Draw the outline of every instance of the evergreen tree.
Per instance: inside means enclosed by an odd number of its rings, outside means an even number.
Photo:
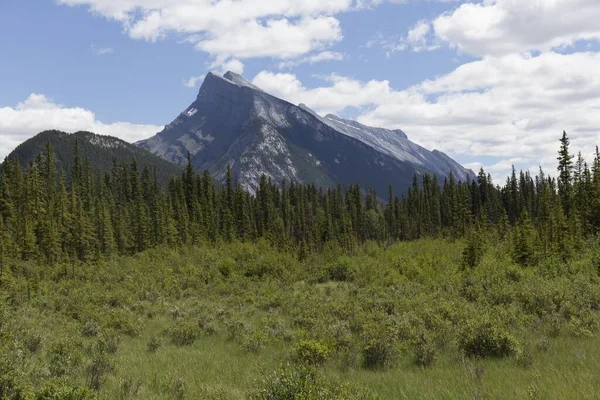
[[[570,213],[572,206],[572,179],[573,161],[572,163],[573,156],[570,154],[569,149],[570,142],[568,137],[566,131],[563,131],[563,135],[560,141],[560,148],[558,158],[558,165],[557,169],[559,173],[558,184],[559,194],[561,198],[562,204],[567,215]]]

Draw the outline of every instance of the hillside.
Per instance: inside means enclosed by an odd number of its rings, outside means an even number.
[[[43,153],[46,143],[50,143],[55,153],[58,168],[64,170],[67,177],[70,176],[73,161],[75,141],[78,141],[80,154],[88,160],[89,164],[94,172],[106,173],[110,171],[115,160],[119,162],[130,163],[135,158],[141,171],[145,167],[151,168],[156,167],[158,181],[163,184],[167,183],[170,178],[181,174],[181,168],[136,146],[114,137],[94,134],[90,132],[78,132],[71,134],[54,130],[48,130],[40,133],[24,142],[8,155],[8,159],[18,159],[22,166],[26,166],[36,158],[38,154]]]

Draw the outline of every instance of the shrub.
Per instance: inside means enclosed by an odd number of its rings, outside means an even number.
[[[433,365],[437,360],[437,349],[435,345],[428,335],[424,334],[421,334],[416,346],[415,356],[414,363],[419,366],[426,367]]]
[[[106,347],[106,352],[110,354],[114,354],[118,351],[118,347],[120,343],[120,339],[118,336],[114,335],[110,335],[105,339]]]
[[[548,352],[550,349],[550,342],[548,338],[546,337],[542,337],[537,343],[537,349],[542,352]]]
[[[249,352],[254,353],[258,353],[262,351],[267,340],[266,336],[262,333],[258,332],[254,332],[241,337],[242,347]]]
[[[312,340],[301,340],[295,347],[293,351],[294,359],[301,364],[312,365],[312,366],[321,365],[325,363],[329,357],[331,350],[327,345],[321,342]]]
[[[372,369],[378,369],[392,367],[396,362],[398,354],[395,341],[395,335],[393,330],[390,326],[384,325],[382,326],[376,326],[367,327],[368,330],[365,339],[365,344],[362,351],[363,357],[363,364],[365,368]]]
[[[184,377],[173,377],[169,384],[170,398],[177,400],[185,400],[185,391],[186,385]]]
[[[128,399],[133,397],[137,397],[140,391],[142,385],[142,381],[135,381],[130,377],[121,381],[120,388],[120,397],[123,399]]]
[[[86,378],[88,386],[92,389],[98,391],[105,380],[105,375],[113,370],[113,367],[109,360],[102,354],[95,354],[91,361],[86,369]]]
[[[337,281],[350,281],[354,279],[354,274],[352,266],[352,260],[348,257],[342,257],[335,262],[328,264],[325,268],[325,274],[326,280]]]
[[[464,249],[462,255],[462,266],[466,268],[473,269],[479,265],[483,258],[485,252],[484,248],[484,244],[482,236],[476,233],[472,233],[468,238],[466,247]]]
[[[519,349],[519,342],[510,334],[486,319],[475,323],[470,322],[465,330],[462,334],[459,340],[460,347],[468,357],[480,357],[482,358],[491,357],[499,358],[513,355],[517,353]]]
[[[214,335],[218,332],[218,328],[217,325],[210,316],[203,314],[201,314],[198,318],[198,327],[200,331],[208,335]]]
[[[235,340],[246,335],[250,334],[252,331],[252,326],[244,321],[240,320],[233,321],[229,321],[227,324],[227,329],[229,333],[229,340]]]
[[[85,323],[85,324],[82,330],[82,334],[86,337],[90,337],[97,336],[98,333],[100,329],[100,325],[94,320],[90,320]]]
[[[96,398],[95,394],[84,388],[70,387],[58,382],[51,381],[44,386],[41,390],[36,393],[35,400],[91,400]]]
[[[222,260],[221,261],[218,268],[218,269],[220,273],[223,278],[227,278],[231,277],[232,274],[236,267],[236,262],[234,259],[230,258],[226,258]]]
[[[184,346],[193,344],[198,337],[198,331],[197,327],[193,324],[185,322],[177,324],[169,329],[168,333],[170,337],[173,344],[179,346]]]
[[[161,345],[161,343],[160,339],[156,336],[152,336],[148,342],[147,344],[147,348],[148,352],[153,353],[155,353]]]
[[[376,397],[355,386],[334,381],[327,380],[314,369],[304,366],[294,368],[289,366],[281,367],[276,372],[267,376],[260,384],[261,388],[249,395],[251,400],[376,400]]]
[[[34,333],[27,333],[24,338],[23,341],[25,346],[31,353],[35,353],[41,348],[42,342],[42,335],[36,332],[32,332]]]
[[[597,256],[592,259],[592,266],[594,269],[597,275],[600,276],[600,256]]]
[[[533,354],[530,349],[529,346],[525,346],[524,348],[519,351],[518,352],[516,356],[516,361],[517,365],[523,368],[527,369],[532,368],[534,363]]]
[[[69,340],[65,340],[54,343],[49,350],[49,356],[50,360],[49,365],[49,369],[52,376],[57,377],[61,377],[72,373],[74,369],[79,363],[81,360],[81,353],[78,344]]]

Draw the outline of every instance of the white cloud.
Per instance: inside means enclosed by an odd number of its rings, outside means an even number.
[[[221,74],[223,74],[229,71],[242,75],[244,70],[244,65],[239,59],[231,58],[224,61],[217,60],[210,65],[209,69]],[[196,88],[200,82],[204,80],[205,75],[200,75],[198,76],[193,76],[184,81],[184,86],[191,88]]]
[[[291,68],[303,64],[314,64],[319,62],[332,61],[340,61],[344,59],[344,54],[338,52],[326,51],[317,53],[299,59],[287,61],[279,63],[279,69]]]
[[[188,42],[192,42],[196,49],[209,53],[218,61],[223,62],[232,56],[241,59],[257,57],[271,57],[281,59],[295,58],[316,50],[320,50],[342,39],[341,29],[335,15],[342,12],[376,4],[373,0],[366,1],[352,0],[225,0],[218,1],[207,0],[56,0],[59,4],[88,6],[91,12],[121,22],[126,32],[131,38],[155,41],[172,34],[183,36]]]
[[[455,11],[440,16],[432,22],[437,37],[464,52],[475,56],[496,55],[534,51],[545,51],[571,45],[580,40],[600,40],[600,2],[596,0],[486,0],[480,3],[470,3],[462,4]]]
[[[189,88],[193,88],[197,87],[199,82],[203,80],[205,76],[203,75],[199,75],[201,76],[193,76],[184,81],[184,86],[188,87]]]
[[[388,57],[395,52],[409,50],[416,52],[429,51],[440,49],[440,40],[433,35],[431,23],[425,20],[420,20],[409,30],[406,36],[398,38],[398,36],[392,37],[385,37],[380,31],[370,40],[366,44],[366,48],[371,48],[376,45],[380,46],[385,50]]]
[[[104,55],[111,54],[115,51],[113,50],[115,49],[111,48],[106,47],[108,48],[103,48],[95,49],[95,53],[98,55]]]
[[[295,103],[304,103],[318,112],[324,114],[337,112],[348,107],[361,107],[368,104],[372,104],[378,97],[380,102],[383,97],[391,93],[388,81],[376,81],[362,82],[333,74],[324,78],[332,85],[312,89],[308,89],[299,81],[295,75],[287,73],[273,73],[266,71],[262,71],[254,78],[252,83],[270,93]]]
[[[239,74],[243,74],[244,68],[244,64],[240,61],[236,59],[231,59],[229,60],[223,64],[223,68],[225,72],[230,71]]]
[[[411,139],[431,149],[436,148],[456,156],[484,158],[499,157],[504,160],[491,165],[495,178],[502,178],[510,169],[510,163],[519,159],[519,166],[526,168],[540,164],[553,173],[560,134],[565,130],[570,134],[574,153],[580,150],[589,161],[595,145],[600,144],[600,66],[600,53],[559,54],[551,52],[535,57],[527,55],[514,55],[491,57],[465,64],[448,74],[403,90],[393,90],[387,81],[374,81],[364,82],[335,75],[328,77],[329,85],[308,89],[293,74],[275,74],[263,71],[256,76],[253,82],[264,89],[295,103],[303,102],[321,113],[339,112],[348,107],[355,107],[360,111],[359,121],[371,125],[403,129]]]
[[[100,134],[115,136],[127,141],[132,142],[150,137],[160,131],[164,127],[153,125],[139,125],[123,122],[118,122],[107,124],[98,120],[93,112],[82,108],[74,107],[65,107],[55,103],[44,95],[38,94],[32,94],[14,107],[0,107],[0,159],[2,159],[20,143],[42,131],[50,129],[56,129],[71,132],[85,130]]]
[[[305,18],[296,22],[291,22],[286,19],[276,19],[268,20],[264,24],[256,21],[250,21],[236,26],[221,34],[202,40],[196,44],[196,48],[219,57],[236,57],[240,58],[269,57],[287,59],[299,56],[341,40],[342,36],[338,20],[333,17],[316,17],[314,18]]]

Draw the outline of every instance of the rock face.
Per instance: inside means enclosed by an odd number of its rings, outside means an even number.
[[[246,190],[255,191],[263,173],[277,183],[286,180],[328,187],[358,183],[363,187],[373,187],[382,195],[387,192],[388,183],[392,183],[398,192],[403,192],[411,185],[414,172],[446,176],[451,172],[461,180],[474,175],[444,154],[436,151],[431,152],[411,142],[402,131],[369,127],[331,115],[321,117],[304,105],[297,106],[268,94],[239,75],[229,72],[222,76],[211,73],[207,75],[195,101],[169,125],[153,137],[136,144],[171,162],[182,165],[186,164],[188,151],[197,170],[208,169],[216,179],[223,179],[228,164],[232,166],[234,176]]]

